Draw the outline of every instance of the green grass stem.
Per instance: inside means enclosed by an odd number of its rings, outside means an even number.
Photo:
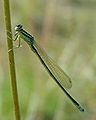
[[[9,50],[12,49],[11,51],[9,52],[8,53],[9,59],[10,72],[11,82],[12,91],[13,99],[14,103],[15,113],[16,120],[20,120],[20,112],[19,107],[18,94],[17,90],[16,77],[15,67],[14,56],[13,49],[11,48],[13,48],[12,36],[13,35],[9,33],[13,33],[11,31],[11,24],[10,13],[9,0],[4,0],[4,4],[5,18],[6,30],[7,40],[8,52]]]

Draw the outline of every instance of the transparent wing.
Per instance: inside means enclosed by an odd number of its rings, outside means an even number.
[[[41,60],[41,61],[43,64],[51,74],[51,77],[52,75],[54,79],[59,82],[59,84],[63,87],[67,88],[71,88],[72,87],[72,83],[70,79],[64,71],[50,58],[40,46],[39,48],[39,45],[35,42],[37,41],[34,41],[33,46],[34,49],[35,47],[34,53],[35,51],[37,55]]]

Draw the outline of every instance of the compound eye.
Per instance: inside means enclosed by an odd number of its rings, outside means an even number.
[[[21,24],[17,24],[19,25],[16,25],[15,30],[17,31],[21,30],[23,26]]]
[[[17,27],[21,28],[22,26],[23,25],[20,24],[16,25]]]

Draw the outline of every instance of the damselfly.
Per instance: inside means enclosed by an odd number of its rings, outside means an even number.
[[[33,52],[37,55],[41,62],[47,70],[51,76],[59,86],[65,93],[74,104],[80,111],[84,112],[84,108],[68,93],[65,88],[71,88],[72,84],[71,80],[70,79],[66,73],[50,58],[45,52],[38,44],[34,39],[35,38],[24,30],[22,25],[20,24],[18,25],[16,25],[15,30],[16,31],[15,36],[15,40],[17,40],[18,38],[19,42],[19,46],[20,46],[20,42],[21,38],[20,40],[21,37],[30,47]]]

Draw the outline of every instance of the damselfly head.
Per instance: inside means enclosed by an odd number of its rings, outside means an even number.
[[[17,26],[16,24],[15,31],[20,31],[22,29],[23,25],[19,24]]]

